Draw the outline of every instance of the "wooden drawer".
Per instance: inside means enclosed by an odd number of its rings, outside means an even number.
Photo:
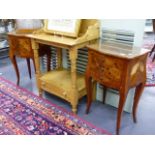
[[[22,57],[26,58],[24,57],[32,57],[33,55],[33,51],[31,45],[31,40],[30,38],[20,37],[9,36],[9,40],[10,50],[13,51],[14,55]]]
[[[19,39],[19,43],[18,41],[19,45],[18,50],[20,54],[21,57],[31,57],[31,55],[33,55],[32,49],[31,46],[31,42],[29,38],[27,39]]]
[[[39,82],[41,89],[48,91],[48,92],[60,97],[70,102],[70,101],[74,99],[73,92],[73,86],[71,78],[71,74],[70,71],[63,69],[59,69],[61,70],[54,70],[47,73],[46,73],[39,78]],[[77,89],[79,93],[78,94],[78,99],[86,94],[85,87],[85,80],[84,75],[80,74],[77,73]]]
[[[52,84],[46,81],[40,80],[41,89],[42,89],[48,92],[60,97],[66,100],[66,101],[70,101],[71,99],[69,95],[70,93],[66,90],[62,89],[62,88],[57,86],[57,85]]]
[[[111,84],[118,87],[120,85],[122,76],[123,69],[124,63],[124,61],[120,59],[115,58],[111,56],[105,55],[99,54],[101,53],[96,52],[92,51],[94,52],[89,52],[89,61],[88,59],[90,73],[93,78],[94,79],[101,83],[107,84],[109,87]]]

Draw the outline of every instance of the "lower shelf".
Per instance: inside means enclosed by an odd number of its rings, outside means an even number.
[[[74,97],[73,90],[73,85],[71,79],[71,72],[69,70],[65,70],[64,69],[60,70],[57,70],[51,71],[45,74],[39,79],[41,81],[39,81],[41,89],[42,89],[48,92],[58,96],[70,102],[73,98]],[[78,99],[86,95],[85,83],[85,79],[84,75],[77,73],[77,79],[76,84],[77,82]]]

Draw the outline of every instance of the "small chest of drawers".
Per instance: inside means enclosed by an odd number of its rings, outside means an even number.
[[[135,92],[133,107],[133,119],[135,123],[136,121],[136,113],[138,102],[145,85],[146,79],[146,61],[149,50],[143,49],[136,47],[126,46],[128,45],[113,44],[109,42],[98,42],[96,43],[88,46],[88,64],[86,74],[86,78],[87,100],[87,106],[86,113],[88,113],[91,105],[92,99],[92,79],[98,82],[104,86],[110,88],[117,89],[119,92],[120,96],[118,110],[117,114],[117,118],[116,133],[119,134],[119,130],[121,121],[121,117],[123,110],[123,109],[128,92],[130,88],[135,87],[136,87]]]

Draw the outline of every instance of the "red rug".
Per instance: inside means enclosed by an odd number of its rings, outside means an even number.
[[[153,53],[151,57],[150,58],[148,54],[148,56],[146,68],[147,70],[147,75],[146,86],[155,86],[155,60],[153,63],[152,60]],[[143,47],[150,50],[150,52],[152,48],[154,44],[154,43],[149,42],[151,43],[148,42],[144,44]]]
[[[85,121],[80,118],[76,115],[61,108],[53,104],[46,100],[35,95],[24,89],[17,86],[6,80],[2,78],[0,78],[0,134],[3,135],[53,135],[51,134],[58,135],[92,135],[109,134],[108,132],[102,129],[100,129]]]

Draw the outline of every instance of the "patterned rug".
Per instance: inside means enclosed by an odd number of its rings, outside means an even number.
[[[152,60],[153,53],[150,58],[148,55],[146,68],[147,70],[147,75],[146,86],[155,86],[155,60],[153,63]],[[144,44],[143,47],[150,50],[150,52],[152,48],[154,44],[155,43],[148,43],[148,42]]]
[[[155,86],[155,60],[153,63],[152,60],[150,57],[148,57],[147,62],[147,66],[146,67],[147,71],[147,75],[146,86]]]
[[[84,121],[74,114],[63,109],[55,105],[50,103],[50,102],[35,95],[22,88],[18,87],[10,82],[2,78],[0,78],[0,134],[3,135],[59,135],[92,135],[109,134],[108,132],[102,129],[97,128],[89,123]]]

